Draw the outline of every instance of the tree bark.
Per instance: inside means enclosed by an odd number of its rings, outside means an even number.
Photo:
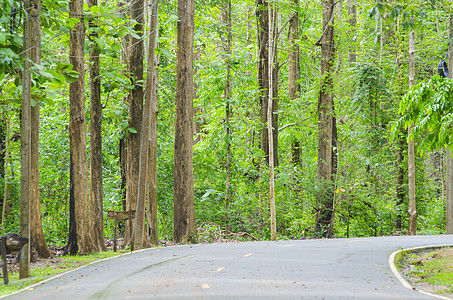
[[[91,221],[89,211],[88,175],[87,158],[86,126],[85,113],[85,80],[84,57],[85,29],[83,13],[83,0],[71,0],[69,4],[69,17],[79,19],[79,21],[70,32],[70,51],[69,56],[70,62],[73,66],[73,70],[79,73],[78,79],[70,85],[69,91],[70,95],[70,121],[69,126],[70,148],[70,199],[73,203],[71,212],[72,216],[70,226],[75,234],[75,237],[70,233],[68,244],[69,252],[74,255],[78,253],[81,254],[86,254],[96,250],[93,246]]]
[[[100,67],[99,51],[98,50],[99,46],[96,41],[99,35],[96,30],[98,27],[92,17],[89,21],[89,27],[92,31],[89,35],[89,40],[91,44],[90,63],[90,153],[90,212],[92,224],[93,241],[96,251],[105,251],[103,216],[103,198],[102,175],[102,115],[101,92]],[[86,0],[89,8],[98,5],[98,0]]]
[[[195,4],[194,0],[178,0],[177,47],[177,88],[175,134],[174,177],[174,242],[179,243],[193,242],[196,238],[196,232],[193,179],[193,119],[193,51],[194,29],[194,20]]]
[[[317,175],[319,187],[317,197],[318,207],[316,212],[315,233],[317,236],[330,237],[334,234],[331,221],[333,220],[333,207],[335,178],[337,166],[336,149],[337,145],[336,136],[336,122],[334,109],[333,80],[333,67],[335,59],[334,28],[334,8],[335,4],[334,0],[323,0],[323,32],[320,41],[322,57],[321,64],[321,72],[322,78],[319,97],[318,108],[318,130],[319,134],[318,143],[318,148]]]
[[[417,217],[416,207],[415,180],[415,159],[414,140],[410,140],[408,144],[408,183],[409,191],[408,189],[409,201],[408,209],[409,219],[409,235],[416,235]],[[415,34],[413,30],[409,34],[409,87],[413,86],[415,82]],[[410,135],[412,129],[411,125],[408,130],[408,135]]]
[[[128,96],[129,106],[129,129],[127,141],[127,150],[126,159],[127,163],[126,172],[126,207],[128,211],[136,209],[138,196],[140,148],[140,140],[143,111],[143,69],[144,47],[142,36],[143,36],[144,14],[144,0],[130,0],[130,18],[138,23],[133,27],[135,32],[140,38],[132,37],[129,46],[128,68],[131,78],[131,82],[135,85]],[[128,237],[131,229],[126,226],[126,237],[131,238],[131,245],[133,245],[133,237]],[[131,223],[132,229],[135,225],[135,221]]]
[[[39,120],[40,112],[40,107],[37,99],[34,99],[36,105],[31,108],[31,154],[30,177],[30,233],[31,249],[35,250],[40,257],[44,258],[48,258],[51,254],[44,237],[41,217],[39,179],[39,128],[40,124]],[[40,13],[41,0],[35,0],[32,2],[30,24],[32,33],[30,43],[31,41],[30,59],[36,64],[41,65],[41,46]]]

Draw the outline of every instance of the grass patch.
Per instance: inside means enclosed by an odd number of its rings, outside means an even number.
[[[92,262],[126,253],[128,251],[119,251],[117,252],[108,251],[81,256],[69,256],[40,260],[36,264],[31,264],[30,277],[25,279],[19,279],[19,272],[9,272],[9,284],[5,286],[3,283],[3,278],[0,279],[0,296],[6,295],[49,278],[53,275],[65,272],[69,270],[74,269]]]
[[[401,263],[406,266],[406,274],[410,281],[416,283],[429,284],[434,292],[442,294],[453,294],[453,248],[446,248],[440,250],[428,252],[412,253],[405,256]]]

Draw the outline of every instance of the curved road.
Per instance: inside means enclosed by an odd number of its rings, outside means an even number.
[[[284,298],[295,299],[437,299],[403,287],[393,274],[388,263],[389,255],[398,249],[422,246],[453,244],[453,235],[436,236],[388,237],[348,239],[312,240],[265,242],[231,243],[154,248],[98,262],[78,269],[19,293],[6,297],[8,299],[142,299],[158,298],[172,299],[179,298],[196,299],[251,298],[280,299]]]

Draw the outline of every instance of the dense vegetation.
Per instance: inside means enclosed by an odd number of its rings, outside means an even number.
[[[392,235],[407,232],[407,133],[403,127],[392,126],[398,118],[399,104],[408,90],[408,32],[414,29],[416,38],[416,82],[430,79],[437,71],[437,64],[447,53],[451,5],[438,1],[349,0],[336,2],[333,20],[335,31],[335,56],[333,86],[337,132],[337,172],[334,183],[334,236],[341,237]],[[227,28],[222,17],[223,2],[198,0],[195,13],[194,61],[196,142],[193,148],[195,206],[197,226],[223,226],[232,232],[247,232],[261,239],[270,239],[269,184],[265,153],[260,147],[260,118],[258,68],[259,50],[256,5],[253,1],[231,1],[231,27]],[[278,164],[275,175],[275,191],[278,239],[297,239],[316,236],[314,230],[317,195],[325,187],[317,178],[318,102],[321,80],[321,48],[316,45],[323,33],[321,1],[276,1],[278,36],[276,41],[278,73]],[[69,83],[75,79],[68,59],[69,31],[76,21],[68,15],[68,0],[55,1],[43,0],[41,8],[42,44],[42,64],[33,68],[34,90],[40,101],[40,175],[41,209],[44,234],[49,244],[66,245],[69,225]],[[133,25],[123,10],[129,4],[119,1],[99,1],[98,5],[85,10],[87,16],[97,15],[101,69],[104,220],[106,237],[113,237],[113,222],[106,217],[108,209],[122,211],[125,194],[120,162],[120,143],[130,132],[128,106],[125,97],[134,86],[125,74],[126,67],[121,57],[124,36],[134,34]],[[0,11],[0,79],[1,139],[0,175],[7,178],[5,217],[5,232],[19,232],[20,192],[20,141],[22,28],[9,26],[20,22],[20,14],[11,14],[11,9],[21,7],[20,1],[2,0]],[[176,81],[176,0],[159,2],[158,45],[159,68],[158,158],[158,224],[160,240],[172,240],[173,231],[173,172]],[[445,234],[445,149],[416,152],[416,192],[419,234]],[[299,91],[295,99],[289,96],[288,57],[291,50],[287,23],[298,11]],[[231,166],[229,171],[230,185],[229,205],[225,206],[227,149]],[[231,51],[225,60],[225,35],[231,29]],[[231,96],[226,98],[224,94],[227,79],[231,87]],[[86,120],[90,123],[90,107],[87,95]],[[350,22],[353,15],[352,6],[356,9],[356,25]],[[87,62],[90,45],[87,39],[86,50]],[[4,190],[0,188],[0,203],[4,198]],[[144,6],[147,17],[152,5]],[[357,56],[355,61],[349,58],[352,53]],[[226,121],[226,107],[230,114]]]

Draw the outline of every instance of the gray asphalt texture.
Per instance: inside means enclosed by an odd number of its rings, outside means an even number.
[[[402,248],[437,245],[453,245],[453,235],[436,236],[388,237],[345,239],[311,240],[266,242],[228,243],[204,245],[191,245],[150,249],[95,263],[66,274],[25,291],[5,298],[7,299],[209,299],[237,298],[242,299],[437,299],[403,287],[391,271],[388,261],[391,253]]]

